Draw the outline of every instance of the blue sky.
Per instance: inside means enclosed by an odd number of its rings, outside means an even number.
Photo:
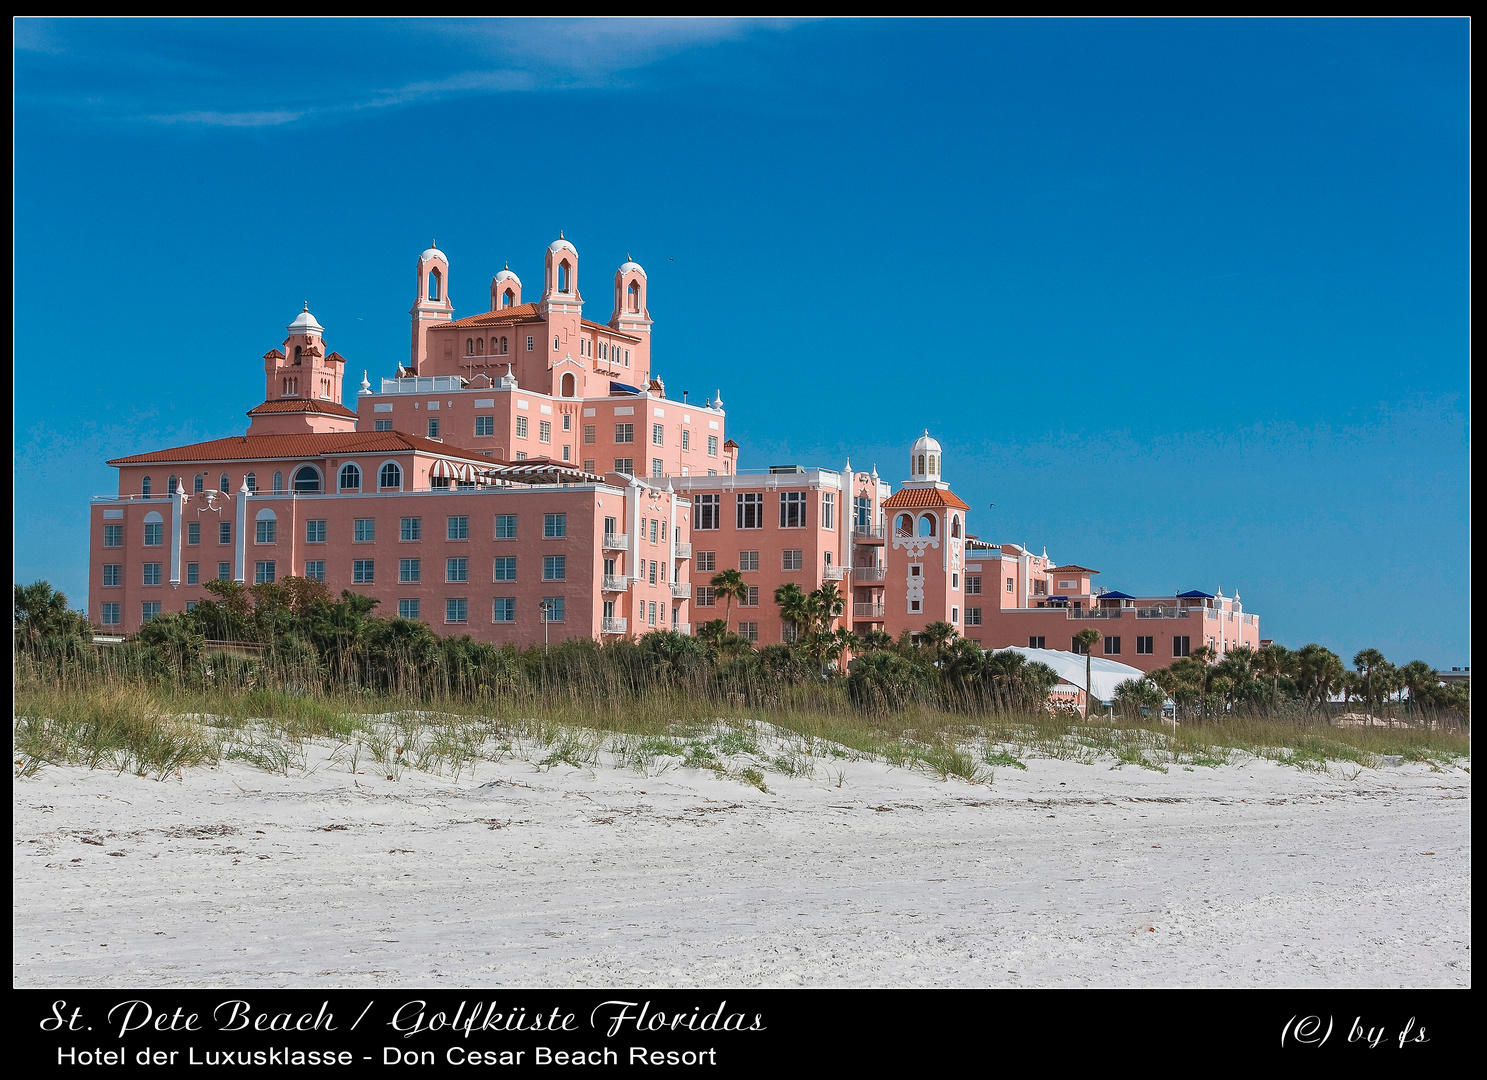
[[[449,255],[456,313],[484,310],[489,276],[507,261],[533,287],[544,247],[562,229],[581,251],[588,315],[608,318],[612,270],[630,252],[649,273],[656,367],[672,394],[722,391],[745,465],[854,463],[902,480],[908,443],[926,426],[945,444],[947,479],[973,507],[972,531],[1101,569],[1100,584],[1134,593],[1237,588],[1267,635],[1293,647],[1315,639],[1346,655],[1373,644],[1397,661],[1469,664],[1469,35],[1466,21],[280,21],[20,20],[16,25],[16,580],[48,579],[80,602],[86,591],[87,498],[116,489],[108,457],[240,432],[263,391],[261,358],[306,299],[355,374],[385,375],[406,355],[415,256],[434,237]]]

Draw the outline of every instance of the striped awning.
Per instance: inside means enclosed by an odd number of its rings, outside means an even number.
[[[605,476],[560,463],[549,461],[540,461],[488,466],[483,470],[488,476],[531,483],[605,483]]]
[[[474,466],[445,459],[438,459],[431,468],[429,474],[431,478],[445,478],[465,482],[474,482]]]

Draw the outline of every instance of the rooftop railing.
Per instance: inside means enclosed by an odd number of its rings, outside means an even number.
[[[1189,618],[1189,610],[1159,605],[1148,607],[1139,607],[1135,609],[1137,619],[1166,619]]]
[[[1123,609],[1113,608],[1092,608],[1088,609],[1070,608],[1066,617],[1070,619],[1080,620],[1099,619],[1119,619],[1123,617]]]
[[[464,380],[457,376],[435,376],[431,377],[384,378],[381,381],[381,394],[412,394],[457,391],[465,389]]]

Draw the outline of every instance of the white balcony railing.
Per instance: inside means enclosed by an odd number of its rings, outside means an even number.
[[[1161,619],[1188,618],[1190,613],[1185,609],[1178,609],[1174,607],[1162,606],[1153,606],[1151,607],[1139,607],[1135,609],[1137,619]]]
[[[828,581],[839,581],[843,580],[846,574],[846,568],[839,565],[832,564],[824,566],[823,573],[823,580]]]
[[[692,595],[692,584],[689,582],[673,582],[670,587],[671,594],[674,598],[685,599],[690,599]]]
[[[881,581],[885,580],[885,569],[880,566],[853,566],[851,570],[854,583]]]
[[[679,622],[674,624],[674,629],[676,633],[685,636],[692,636],[692,623],[687,623]]]
[[[629,584],[629,579],[623,575],[613,575],[605,574],[602,579],[602,590],[608,592],[623,592],[628,590]]]
[[[692,559],[692,545],[690,542],[684,543],[680,542],[676,544],[676,559]]]
[[[617,618],[602,618],[601,632],[605,634],[623,634],[627,632],[627,619],[622,616]]]
[[[872,526],[854,525],[852,532],[854,540],[883,540],[885,536],[885,526]]]
[[[464,380],[457,376],[436,376],[432,377],[409,377],[398,379],[382,378],[381,383],[381,394],[403,394],[426,393],[445,391],[456,391],[464,388]]]
[[[880,603],[864,602],[853,603],[853,614],[854,618],[880,619],[884,617],[884,605]]]
[[[628,547],[628,535],[621,533],[605,533],[603,537],[603,550],[626,550]]]

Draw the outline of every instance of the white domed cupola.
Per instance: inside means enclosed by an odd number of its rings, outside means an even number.
[[[581,302],[578,285],[578,253],[573,244],[565,239],[560,230],[560,237],[549,246],[546,257],[546,275],[544,299],[555,298]]]
[[[514,307],[521,304],[521,282],[519,277],[509,269],[509,263],[503,269],[495,274],[491,283],[491,310],[496,311],[502,308]]]
[[[924,433],[913,445],[911,452],[911,482],[943,482],[942,468],[943,462],[942,448],[938,441],[931,437],[926,429]]]

